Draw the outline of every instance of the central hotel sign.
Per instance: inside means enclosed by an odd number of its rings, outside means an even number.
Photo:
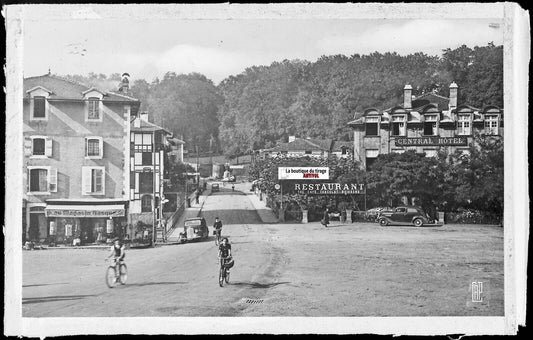
[[[415,138],[395,138],[395,146],[468,146],[467,137],[417,137]]]

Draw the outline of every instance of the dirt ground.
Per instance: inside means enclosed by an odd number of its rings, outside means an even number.
[[[334,220],[328,230],[317,223],[303,224],[263,224],[245,193],[221,187],[221,191],[208,197],[202,213],[211,228],[215,216],[219,216],[224,223],[223,234],[231,238],[236,266],[231,271],[231,284],[220,288],[217,281],[218,270],[217,251],[212,237],[207,241],[139,250],[129,250],[126,257],[129,271],[128,284],[110,290],[105,286],[104,275],[107,264],[103,260],[108,251],[95,249],[23,251],[23,316],[30,316],[490,316],[504,315],[503,290],[503,228],[494,226],[448,225],[440,227],[382,227],[373,223],[340,224]],[[483,283],[483,302],[473,303],[469,288],[474,281]]]

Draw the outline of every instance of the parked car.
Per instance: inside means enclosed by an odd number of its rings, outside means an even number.
[[[184,225],[184,229],[182,233],[180,233],[180,242],[186,242],[199,239],[207,239],[209,236],[209,231],[207,226],[206,221],[203,217],[196,217],[194,218],[189,218],[185,220]]]
[[[369,221],[376,221],[378,217],[382,211],[389,211],[393,209],[389,207],[375,207],[377,208],[373,208],[366,211],[365,215],[365,219]]]
[[[393,225],[413,225],[417,227],[421,227],[425,224],[429,224],[433,222],[420,207],[414,206],[401,206],[391,210],[385,210],[380,212],[377,218],[377,222],[382,226]]]
[[[217,183],[213,184],[211,186],[211,191],[214,192],[218,192],[219,190],[219,184]]]

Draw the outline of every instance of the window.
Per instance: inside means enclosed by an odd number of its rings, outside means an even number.
[[[100,114],[99,105],[100,101],[97,97],[92,97],[88,99],[88,117],[87,115],[88,120],[100,120]]]
[[[407,208],[403,207],[398,207],[400,208],[396,208],[395,211],[395,212],[400,213],[405,213],[407,212]]]
[[[151,212],[152,210],[152,199],[151,195],[143,195],[141,199],[141,212]]]
[[[424,135],[428,136],[432,136],[437,135],[437,116],[435,115],[426,115],[424,121]]]
[[[367,136],[376,136],[378,135],[379,121],[379,117],[366,117],[365,121],[366,135]]]
[[[392,124],[393,129],[392,130],[392,135],[395,136],[405,136],[406,134],[405,116],[393,116],[392,119],[393,123]]]
[[[32,98],[34,102],[33,113],[33,118],[44,119],[46,118],[46,98],[42,96],[36,96]]]
[[[34,138],[33,140],[32,151],[32,155],[41,156],[41,155],[44,156],[45,154],[45,139],[43,138]]]
[[[485,115],[485,133],[492,135],[498,135],[499,122],[499,118],[498,115]]]
[[[57,192],[57,170],[49,167],[28,167],[28,191],[34,193],[42,193]]]
[[[344,146],[342,147],[341,148],[341,155],[347,155],[348,148]]]
[[[366,152],[366,170],[369,170],[371,166],[374,162],[378,156],[379,152],[379,150],[375,149],[367,149]]]
[[[101,137],[86,137],[85,140],[85,156],[88,158],[102,158],[103,156],[103,142]]]
[[[152,193],[154,188],[153,183],[153,173],[151,172],[142,172],[140,173],[139,174],[139,192],[142,193]]]
[[[105,194],[105,167],[82,167],[82,184],[83,190],[82,194],[87,195],[101,195]]]
[[[135,189],[135,172],[131,171],[130,174],[130,189]]]
[[[142,165],[152,165],[152,153],[150,152],[143,152],[142,155]]]
[[[458,134],[461,135],[470,135],[471,133],[471,124],[470,115],[459,115],[458,118]]]

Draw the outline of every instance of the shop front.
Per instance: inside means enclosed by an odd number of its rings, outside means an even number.
[[[49,242],[61,244],[85,244],[104,243],[108,242],[115,237],[125,238],[127,223],[127,202],[114,200],[100,200],[95,202],[79,201],[47,201],[45,212],[49,229]]]

